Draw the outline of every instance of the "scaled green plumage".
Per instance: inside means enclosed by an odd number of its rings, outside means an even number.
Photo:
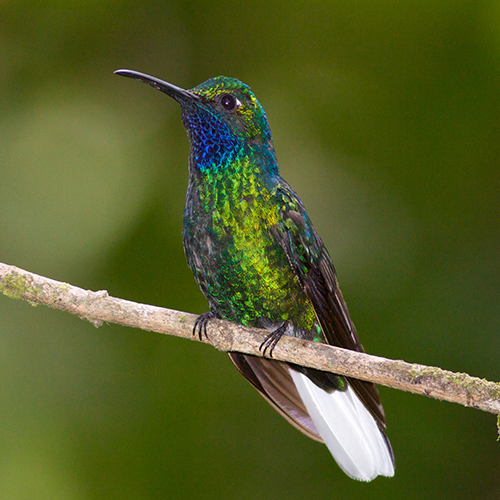
[[[193,269],[199,280],[202,273],[211,277],[205,286],[213,301],[217,303],[218,313],[225,318],[245,325],[258,326],[260,318],[265,317],[274,323],[290,320],[305,333],[312,331],[315,320],[314,311],[292,270],[286,264],[286,257],[282,249],[276,246],[271,230],[278,223],[282,201],[277,186],[271,186],[261,181],[260,165],[255,165],[247,156],[235,161],[214,173],[207,173],[197,190],[200,202],[200,210],[210,215],[211,222],[204,228],[211,237],[211,241],[225,240],[224,248],[211,257],[210,267],[216,267],[213,271]],[[185,229],[185,239],[190,239],[191,226],[189,220]],[[315,329],[316,335],[320,329]]]

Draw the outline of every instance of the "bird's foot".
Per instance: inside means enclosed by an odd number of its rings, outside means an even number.
[[[289,324],[285,321],[277,328],[269,334],[261,344],[259,348],[265,356],[267,350],[269,357],[272,357],[274,349],[278,342],[285,333],[285,332]]]
[[[193,329],[193,335],[199,334],[198,335],[201,342],[203,334],[208,339],[207,332],[207,323],[212,319],[216,318],[215,314],[210,311],[202,314],[196,319]]]

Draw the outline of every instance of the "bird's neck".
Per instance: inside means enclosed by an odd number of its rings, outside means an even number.
[[[279,176],[278,168],[274,154],[265,148],[265,152],[261,150],[237,153],[232,161],[202,169],[195,161],[196,157],[192,151],[190,166],[190,192],[198,198],[200,207],[204,207],[201,211],[219,211],[223,206],[227,210],[233,210],[238,213],[242,207],[251,206],[264,203],[275,186]]]
[[[199,178],[203,183],[205,178],[210,179],[214,177],[221,179],[242,175],[242,165],[246,165],[246,175],[253,175],[274,176],[279,174],[278,166],[272,142],[241,143],[237,141],[215,145],[191,143],[190,162],[190,177]]]

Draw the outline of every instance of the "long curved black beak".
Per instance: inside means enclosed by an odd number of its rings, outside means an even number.
[[[187,101],[200,100],[199,96],[189,91],[149,75],[135,71],[126,69],[119,69],[114,72],[115,74],[135,79],[147,84],[164,93],[178,101],[180,103]]]

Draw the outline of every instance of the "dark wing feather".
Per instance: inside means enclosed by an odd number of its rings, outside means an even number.
[[[288,366],[281,362],[239,353],[228,353],[231,359],[240,372],[281,415],[307,436],[318,441],[323,442],[306,409],[301,399],[290,375]]]
[[[283,180],[276,192],[277,202],[282,206],[282,216],[280,221],[273,229],[273,235],[278,244],[283,248],[289,263],[303,287],[313,306],[327,343],[340,347],[361,352],[364,351],[338,285],[334,266],[326,249],[311,223],[301,202],[295,193]],[[377,386],[372,383],[355,379],[346,378],[361,400],[373,415],[381,427],[385,429],[385,416],[380,400]]]

